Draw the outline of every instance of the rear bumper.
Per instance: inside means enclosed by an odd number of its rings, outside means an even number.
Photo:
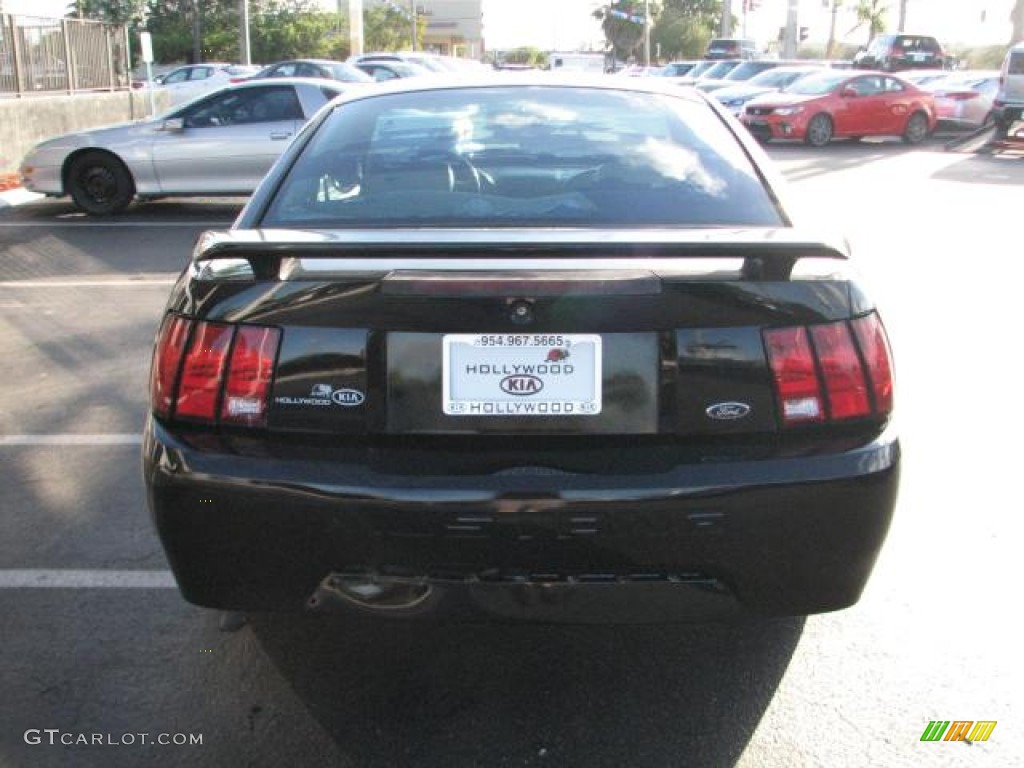
[[[697,620],[743,615],[799,615],[839,609],[857,602],[884,540],[897,496],[900,445],[893,434],[845,453],[763,461],[739,461],[686,465],[655,474],[598,476],[528,470],[509,474],[449,477],[379,474],[365,466],[322,461],[246,457],[195,450],[151,420],[144,439],[144,471],[151,513],[183,595],[191,602],[215,608],[250,610],[353,609],[394,616],[469,616],[479,613],[526,620],[595,622]]]

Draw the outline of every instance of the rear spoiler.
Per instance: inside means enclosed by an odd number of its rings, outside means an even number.
[[[401,270],[455,271],[459,272],[524,269],[565,271],[574,269],[645,270],[661,275],[686,270],[680,260],[742,260],[741,278],[749,280],[788,280],[797,261],[808,258],[847,260],[851,252],[845,239],[817,237],[792,228],[617,230],[573,229],[400,229],[358,230],[229,230],[204,232],[198,240],[191,259],[196,266],[218,260],[245,260],[257,279],[315,278],[317,272],[332,271],[325,266],[318,268],[316,262],[330,260],[347,274],[378,276]],[[312,259],[313,265],[296,264]]]

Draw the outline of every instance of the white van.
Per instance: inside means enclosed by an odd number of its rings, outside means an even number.
[[[1024,138],[1024,101],[1024,41],[1011,47],[1007,53],[1001,68],[999,88],[994,101],[993,110],[999,135],[1005,135],[1014,127],[1014,133]]]

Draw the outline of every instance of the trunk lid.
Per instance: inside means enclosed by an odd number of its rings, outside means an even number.
[[[280,331],[263,426],[272,433],[345,434],[353,437],[502,435],[566,437],[621,435],[704,438],[777,433],[784,423],[776,379],[765,341],[765,329],[840,325],[872,308],[845,273],[846,246],[786,229],[637,232],[549,231],[410,231],[310,232],[236,231],[206,234],[197,246],[192,266],[177,286],[169,307],[172,315],[218,326],[271,328]]]

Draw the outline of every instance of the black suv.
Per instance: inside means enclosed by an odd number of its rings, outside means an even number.
[[[860,69],[877,69],[889,72],[922,68],[949,68],[951,61],[936,38],[929,36],[897,34],[885,34],[874,37],[868,47],[855,55],[852,67]]]

